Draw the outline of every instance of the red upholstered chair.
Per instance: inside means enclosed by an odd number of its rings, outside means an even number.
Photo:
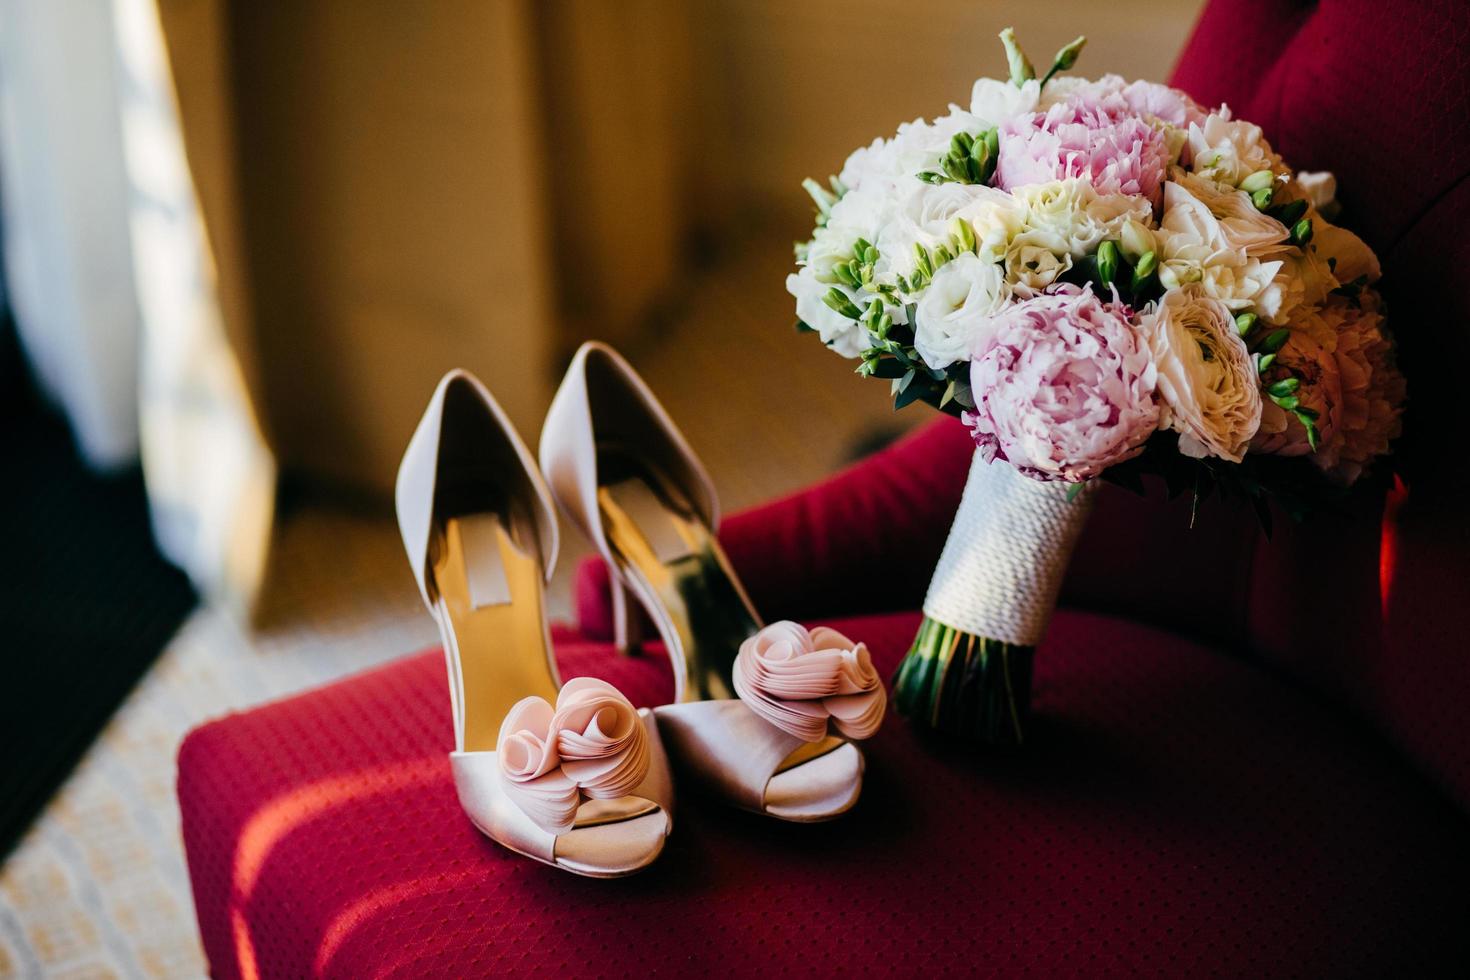
[[[215,976],[482,975],[492,973],[940,973],[1318,975],[1420,974],[1466,962],[1465,896],[1470,880],[1470,643],[1470,534],[1459,504],[1468,468],[1455,440],[1457,372],[1470,360],[1470,238],[1470,9],[1459,3],[1392,5],[1369,0],[1214,0],[1183,57],[1175,81],[1206,102],[1228,101],[1298,166],[1336,170],[1350,222],[1380,253],[1413,401],[1403,452],[1407,489],[1356,494],[1347,513],[1260,538],[1248,513],[1215,504],[1190,532],[1184,506],[1106,491],[1073,565],[1062,609],[1037,657],[1036,718],[1027,746],[1014,754],[980,753],[923,738],[893,717],[870,744],[867,794],[848,819],[819,827],[780,826],[686,796],[665,858],[649,874],[614,883],[579,880],[513,856],[481,837],[459,813],[443,755],[452,740],[437,652],[199,728],[180,749],[179,797],[201,931]],[[721,537],[765,614],[828,621],[870,643],[882,670],[891,672],[915,630],[918,604],[962,488],[968,448],[960,426],[942,420],[825,484],[728,520]],[[666,696],[668,666],[658,657],[614,658],[606,646],[605,572],[591,564],[579,576],[580,633],[557,632],[564,673],[606,675],[642,704]]]

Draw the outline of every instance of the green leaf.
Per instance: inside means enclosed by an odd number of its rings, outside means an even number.
[[[902,377],[907,369],[897,360],[893,358],[880,359],[873,371],[873,376],[886,379],[897,379]]]
[[[941,408],[948,404],[954,397],[956,383],[954,380],[950,380],[945,388],[939,404]]]
[[[1268,335],[1262,345],[1262,350],[1270,354],[1274,354],[1280,350],[1285,344],[1290,336],[1291,330],[1284,328],[1275,331]]]
[[[1268,214],[1276,219],[1289,228],[1297,224],[1305,215],[1309,204],[1304,200],[1298,200],[1272,207],[1268,210]]]
[[[916,376],[915,370],[911,367],[899,381],[897,388],[898,392],[902,393],[908,389],[912,384]]]
[[[920,384],[915,384],[910,386],[905,390],[898,393],[894,403],[895,410],[901,409],[916,401],[921,399],[925,392],[924,386]]]
[[[795,330],[799,333],[815,333],[816,329],[803,321],[799,319],[795,322]]]
[[[1073,502],[1086,486],[1086,481],[1082,482],[1072,483],[1068,486],[1066,497],[1068,503]]]

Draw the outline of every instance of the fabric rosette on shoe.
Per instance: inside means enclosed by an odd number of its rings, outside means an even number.
[[[866,647],[825,626],[811,630],[788,620],[770,624],[742,644],[732,671],[736,693],[755,714],[781,730],[810,743],[818,741],[828,733],[829,724],[846,737],[857,741],[875,734],[886,712],[887,697]]]
[[[555,708],[542,697],[527,697],[510,710],[500,729],[497,753],[506,795],[540,827],[557,835],[571,830],[582,799],[614,799],[630,795],[649,773],[650,755],[646,730],[632,704],[613,686],[596,678],[580,677],[568,681],[559,692]]]

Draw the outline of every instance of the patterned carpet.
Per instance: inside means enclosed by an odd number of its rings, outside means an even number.
[[[419,606],[387,504],[366,510],[315,502],[283,515],[258,628],[249,632],[218,610],[202,609],[192,615],[0,871],[0,977],[185,977],[205,974],[179,836],[174,791],[174,755],[184,733],[206,719],[314,686],[436,642],[434,628]],[[659,393],[709,467],[728,509],[737,509],[820,478],[859,452],[926,418],[920,409],[893,416],[881,385],[852,378],[852,365],[824,351],[814,338],[794,335],[788,300],[780,289],[790,259],[784,242],[763,242],[712,273],[700,288],[701,310],[684,317],[645,349],[626,352]],[[554,616],[567,617],[571,568],[587,547],[570,532],[550,600]]]

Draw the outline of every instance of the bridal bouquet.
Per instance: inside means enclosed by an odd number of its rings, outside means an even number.
[[[812,239],[796,247],[799,271],[787,278],[800,322],[839,355],[860,359],[859,375],[889,379],[896,408],[920,401],[963,418],[977,445],[964,496],[925,601],[925,620],[895,682],[898,709],[938,729],[995,741],[1020,741],[1029,695],[1031,656],[1054,607],[1063,572],[1100,477],[1138,490],[1142,473],[1158,473],[1176,491],[1244,493],[1268,522],[1268,497],[1294,515],[1359,478],[1398,433],[1404,389],[1376,292],[1379,262],[1359,237],[1331,223],[1339,210],[1330,173],[1294,173],[1252,124],[1157,83],[1057,76],[1077,60],[1083,37],[1062,49],[1040,79],[1008,30],[1002,32],[1011,78],[977,80],[969,103],[930,122],[917,120],[853,153],[829,187],[806,181],[819,213]]]

